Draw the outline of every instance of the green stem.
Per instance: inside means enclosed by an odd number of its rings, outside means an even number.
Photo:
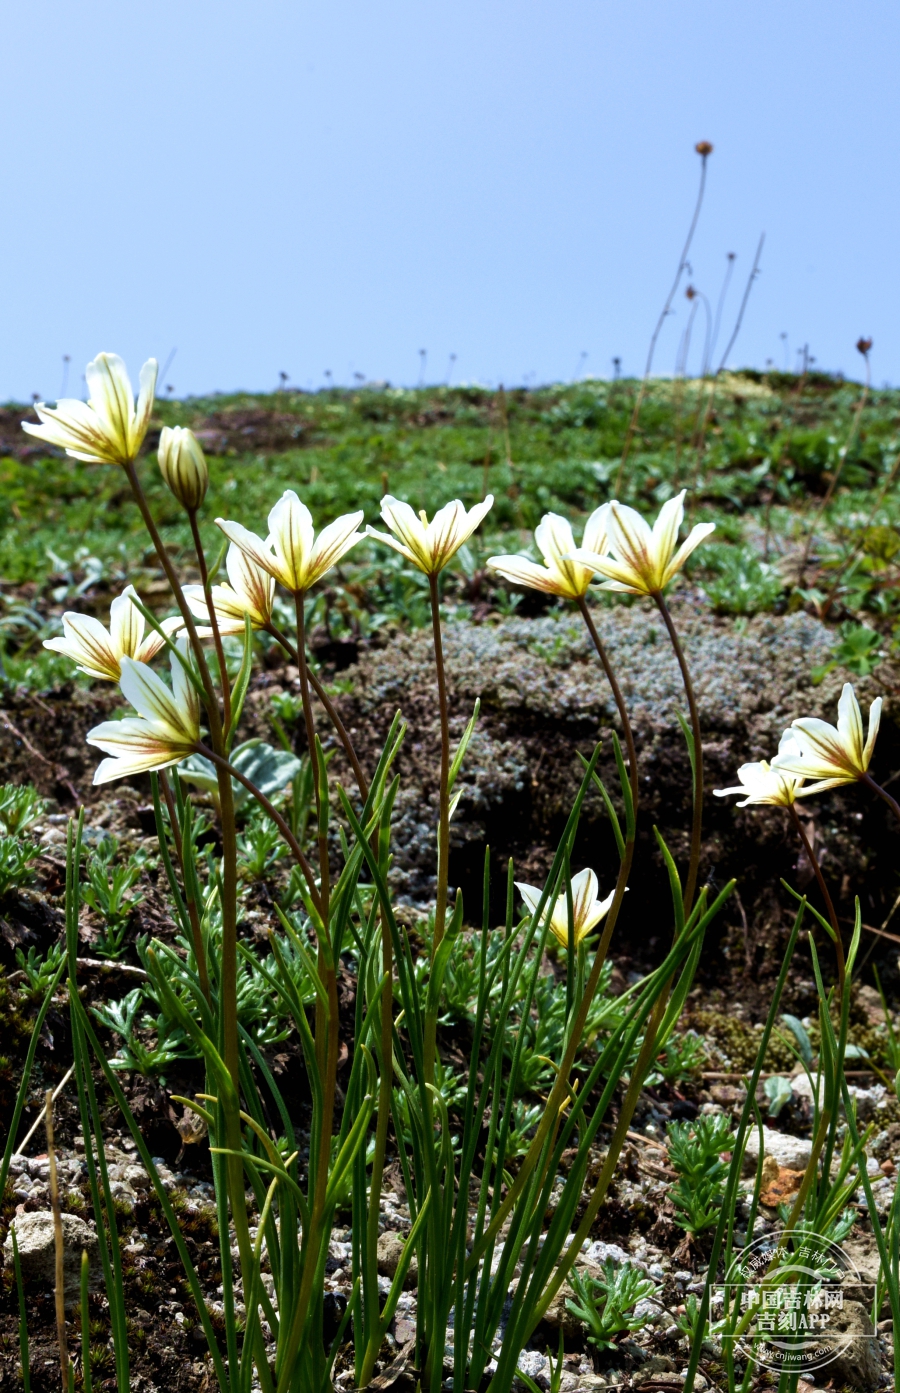
[[[309,671],[306,652],[305,617],[305,596],[303,592],[294,592],[298,640],[297,647],[297,658],[310,761],[314,772],[314,790],[317,812],[321,894],[323,905],[323,920],[327,918],[330,889],[327,837],[323,830],[323,824],[316,742],[315,720],[309,690]]]
[[[211,1001],[209,976],[199,911],[183,863],[181,832],[175,803],[165,770],[160,770],[157,775],[160,789],[162,790],[172,830],[175,855],[181,872],[185,903],[190,923],[192,943],[202,990],[207,1003]]]
[[[684,898],[684,912],[686,918],[691,912],[698,877],[701,846],[704,784],[703,756],[699,712],[688,665],[681,642],[662,592],[658,591],[653,596],[667,629],[681,672],[686,698],[689,706],[693,748],[693,808],[689,866]]]
[[[217,617],[212,600],[208,569],[197,522],[196,509],[187,509],[188,515],[212,632],[213,640],[218,662],[222,693],[224,720],[224,732],[227,738],[231,725],[231,697],[223,645]]]
[[[310,684],[333,726],[336,732],[353,770],[363,802],[368,798],[368,783],[357,756],[350,737],[337,711],[323,686],[312,669],[307,666],[307,671]],[[293,661],[297,664],[297,651],[286,636],[271,621],[263,627],[270,633]]]
[[[436,676],[438,689],[441,745],[441,764],[440,768],[438,873],[432,958],[436,952],[444,935],[447,905],[449,870],[449,803],[450,741],[448,703],[442,641],[437,574],[430,574],[429,580]]]
[[[618,711],[628,754],[629,768],[629,778],[632,794],[633,810],[636,818],[638,802],[638,769],[635,745],[628,710],[620,687],[584,596],[579,596],[577,603],[602,665]]]
[[[123,467],[132,492],[185,625],[205,694],[211,741],[216,758],[223,851],[222,938],[220,980],[223,1056],[236,1096],[240,1097],[237,1003],[237,844],[233,792],[225,754],[225,741],[218,699],[192,613],[186,601],[182,587],[155,523],[132,461]],[[252,1267],[252,1246],[247,1215],[242,1162],[240,1156],[242,1141],[240,1117],[235,1109],[225,1111],[226,1144],[231,1154],[226,1161],[229,1197],[245,1286],[248,1291]],[[226,1236],[223,1262],[228,1261]]]
[[[803,845],[823,897],[834,937],[838,972],[839,1000],[843,1002],[845,987],[845,960],[841,932],[833,903],[817,857],[810,841],[796,811],[796,805],[792,802],[790,810],[795,829]]]

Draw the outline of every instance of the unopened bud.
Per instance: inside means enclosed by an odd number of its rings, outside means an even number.
[[[181,505],[192,512],[202,505],[209,482],[208,466],[202,449],[195,435],[188,427],[163,427],[158,452],[159,467],[165,482]]]
[[[696,143],[695,148],[696,152],[704,158],[710,155],[713,151],[713,145],[707,141],[700,141]]]
[[[873,341],[871,337],[867,338],[861,337],[856,344],[856,348],[863,356],[867,356],[872,347]]]

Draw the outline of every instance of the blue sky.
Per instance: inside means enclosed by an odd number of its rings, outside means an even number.
[[[693,282],[716,303],[729,251],[738,258],[722,326],[726,339],[761,231],[767,240],[734,363],[793,365],[804,342],[821,366],[859,376],[858,336],[873,336],[873,378],[900,382],[900,296],[897,272],[900,9],[894,0],[728,3],[717,0],[486,0],[299,3],[295,0],[160,0],[150,8],[121,0],[22,0],[6,16],[2,146],[5,198],[0,266],[0,398],[57,397],[69,353],[69,391],[80,391],[83,364],[99,350],[118,350],[136,373],[144,358],[177,351],[166,377],[178,393],[273,388],[281,371],[301,387],[354,382],[354,373],[404,384],[426,379],[517,383],[609,374],[614,355],[628,374],[642,372],[649,338],[673,276],[696,194],[699,138],[712,141],[706,200],[691,257]],[[655,367],[672,372],[688,310],[681,293],[660,340]],[[699,318],[689,369],[698,370],[702,332]]]

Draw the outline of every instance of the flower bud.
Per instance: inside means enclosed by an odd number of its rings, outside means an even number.
[[[209,482],[208,466],[202,449],[195,435],[188,427],[164,427],[161,434],[158,456],[160,470],[166,483],[179,502],[190,511],[194,511],[202,504]]]
[[[696,152],[704,159],[710,155],[713,151],[713,146],[710,142],[703,140],[696,143],[695,148]]]

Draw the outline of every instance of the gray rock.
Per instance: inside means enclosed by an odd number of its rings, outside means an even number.
[[[48,1211],[16,1215],[12,1225],[15,1229],[23,1278],[33,1280],[51,1288],[55,1282],[55,1241],[53,1215]],[[92,1282],[99,1277],[100,1269],[98,1238],[93,1224],[74,1215],[64,1214],[62,1220],[64,1247],[64,1287],[67,1299],[77,1297],[80,1290],[81,1252],[85,1249],[88,1253]],[[4,1244],[4,1264],[11,1268],[13,1264],[12,1237],[8,1235]]]
[[[765,1155],[773,1157],[780,1167],[792,1170],[801,1171],[805,1169],[809,1162],[813,1145],[810,1139],[797,1137],[768,1128],[763,1128]],[[758,1161],[759,1147],[759,1132],[754,1127],[749,1133],[744,1159],[744,1170],[747,1175],[754,1171]]]
[[[405,1244],[401,1235],[391,1232],[386,1232],[379,1236],[377,1244],[377,1263],[379,1272],[393,1280],[403,1254]],[[409,1288],[416,1286],[418,1272],[417,1265],[417,1259],[413,1255],[403,1286]]]
[[[879,1386],[881,1375],[881,1363],[877,1336],[867,1311],[861,1303],[846,1300],[842,1308],[831,1311],[827,1328],[822,1338],[822,1344],[835,1349],[834,1358],[821,1368],[821,1377],[839,1387],[847,1385],[864,1393],[870,1393]]]

